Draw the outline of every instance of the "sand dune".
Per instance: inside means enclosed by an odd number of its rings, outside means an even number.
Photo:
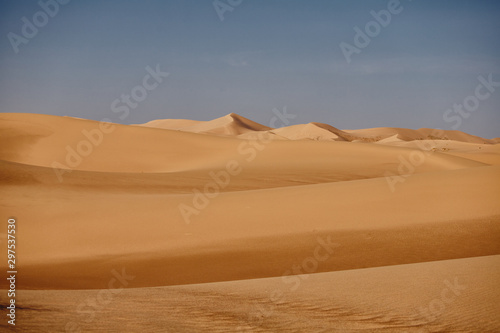
[[[42,313],[51,313],[51,320],[44,320],[44,327],[51,332],[62,331],[66,328],[73,328],[88,332],[134,332],[141,331],[162,332],[167,326],[169,332],[289,332],[298,330],[302,332],[406,332],[413,333],[436,332],[496,332],[500,326],[498,314],[500,310],[498,282],[500,262],[500,255],[480,257],[324,273],[297,276],[297,280],[288,280],[281,277],[240,281],[155,288],[135,288],[118,290],[105,305],[98,302],[99,290],[49,291],[20,291],[18,298],[22,303],[31,305],[18,311],[25,332],[38,332]],[[162,316],[151,315],[161,310]],[[0,327],[6,327],[3,321]]]
[[[451,140],[427,140],[405,141],[399,139],[395,139],[394,136],[379,141],[376,143],[393,146],[419,149],[434,152],[443,152],[449,155],[457,156],[493,165],[500,165],[500,144],[489,144],[473,143]]]
[[[217,134],[222,135],[237,135],[254,131],[264,131],[272,128],[257,123],[239,115],[232,113],[225,116],[209,121],[175,120],[177,119],[156,120],[140,125],[142,126],[167,129],[175,129],[188,132]]]
[[[430,140],[438,141],[447,140],[480,144],[491,144],[500,143],[500,138],[486,139],[456,130],[439,130],[428,128],[422,128],[417,130],[401,128],[385,127],[351,130],[340,130],[328,124],[313,122],[306,124],[295,125],[274,129],[257,123],[234,113],[209,121],[201,121],[172,119],[154,120],[139,126],[168,129],[172,129],[189,132],[230,136],[236,136],[245,135],[244,138],[250,138],[249,133],[256,132],[265,132],[270,134],[269,138],[276,139],[330,141],[386,142],[399,141]]]
[[[102,123],[89,120],[33,114],[0,114],[0,197],[1,229],[6,230],[7,217],[15,216],[19,224],[19,288],[28,307],[20,313],[32,319],[41,299],[48,297],[66,304],[76,297],[86,298],[91,291],[68,291],[78,289],[107,289],[113,273],[125,271],[133,278],[120,296],[119,306],[109,310],[126,313],[139,295],[157,297],[150,305],[184,309],[169,319],[174,332],[186,332],[184,312],[202,313],[189,330],[202,331],[208,319],[216,320],[219,331],[234,331],[238,326],[260,332],[288,331],[290,324],[300,331],[401,331],[472,331],[471,327],[487,332],[500,329],[497,319],[490,319],[500,295],[493,290],[500,247],[500,144],[456,131],[445,131],[446,137],[435,138],[431,129],[412,130],[393,128],[341,130],[327,124],[313,123],[273,129],[232,113],[212,121],[160,120],[133,126]],[[410,310],[413,304],[428,304],[443,287],[442,280],[460,276],[470,288],[467,295],[434,321],[426,321]],[[288,287],[303,281],[298,290],[280,303],[270,315],[260,315],[257,325],[246,318],[251,300],[270,307],[265,295],[282,283]],[[209,294],[221,301],[205,317]],[[55,305],[49,309],[59,316],[78,316]],[[226,317],[219,313],[224,306],[232,310]],[[307,279],[294,276],[311,272]],[[402,291],[412,293],[412,297],[401,296]],[[7,288],[5,279],[0,288]]]
[[[26,287],[51,288],[94,288],[102,286],[105,273],[118,265],[145,272],[136,282],[140,286],[162,285],[273,276],[290,263],[290,253],[299,254],[314,247],[318,237],[330,237],[342,246],[334,260],[324,266],[326,270],[355,268],[493,254],[500,250],[498,243],[500,235],[500,210],[498,203],[500,167],[480,167],[468,169],[412,175],[394,194],[384,178],[221,193],[198,215],[190,215],[190,224],[186,223],[179,209],[180,204],[194,207],[192,194],[149,193],[138,186],[103,192],[98,185],[87,189],[76,186],[65,189],[38,184],[28,191],[39,198],[29,211],[20,212],[34,197],[26,196],[27,184],[18,189],[8,187],[11,209],[19,210],[18,219],[26,221],[23,236],[27,243],[18,251],[24,258],[23,270]],[[268,266],[254,260],[264,252],[268,258]],[[52,277],[55,272],[65,278],[55,284]],[[62,230],[63,238],[52,230]],[[365,253],[366,249],[373,247],[374,252]],[[166,266],[173,270],[166,276]],[[226,267],[233,259],[239,262]],[[405,242],[394,243],[394,237]],[[452,244],[463,244],[456,249]],[[73,216],[69,221],[63,216]],[[422,240],[427,245],[422,250]]]
[[[183,119],[162,119],[158,120],[154,120],[143,124],[136,125],[141,126],[155,128],[175,130],[183,130],[187,131],[185,129],[195,125],[205,123],[202,121],[191,120]]]
[[[91,171],[141,173],[179,172],[193,170],[203,170],[224,169],[228,161],[235,160],[242,164],[248,172],[252,170],[265,176],[269,171],[270,175],[301,172],[314,172],[314,176],[334,175],[341,180],[381,177],[386,171],[397,172],[401,165],[400,157],[411,154],[412,150],[383,146],[368,146],[364,144],[344,142],[296,142],[268,140],[264,137],[246,141],[231,137],[209,136],[179,131],[112,124],[106,124],[108,133],[102,130],[103,123],[79,119],[29,114],[1,114],[1,140],[5,143],[0,149],[0,159],[13,162],[54,168],[57,172],[65,177],[68,173],[63,169]],[[436,170],[466,168],[485,164],[467,159],[443,154],[430,154],[415,172],[419,173]]]
[[[331,141],[351,141],[345,138],[351,136],[329,125],[320,123],[310,123],[308,124],[300,125],[296,125],[275,129],[270,132],[286,138],[292,140],[302,140]]]
[[[382,127],[376,128],[354,130],[343,130],[346,132],[353,135],[372,138],[377,141],[396,135],[397,138],[404,141],[421,140],[452,140],[464,142],[486,144],[490,144],[497,143],[493,140],[486,139],[455,130],[438,130],[427,128],[423,128],[415,130],[410,129],[386,127]]]

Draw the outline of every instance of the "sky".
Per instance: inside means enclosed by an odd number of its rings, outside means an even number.
[[[210,120],[233,112],[266,125],[274,115],[272,109],[283,110],[295,116],[290,124],[321,122],[343,129],[389,127],[455,129],[488,138],[500,137],[500,82],[500,55],[500,2],[477,0],[376,0],[372,1],[298,0],[145,0],[141,1],[91,0],[44,0],[38,1],[0,0],[0,112],[20,112],[62,115],[127,124],[143,123],[151,120],[172,118]],[[157,71],[156,79],[149,73]]]

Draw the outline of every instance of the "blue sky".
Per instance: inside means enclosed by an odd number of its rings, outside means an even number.
[[[343,42],[354,45],[355,27],[364,30],[366,24],[374,19],[369,12],[387,10],[389,1],[244,0],[220,0],[233,10],[224,12],[222,22],[211,0],[153,1],[73,0],[59,7],[59,11],[15,52],[8,33],[22,36],[23,16],[33,23],[33,16],[42,9],[36,1],[0,0],[0,112],[25,112],[72,116],[98,120],[106,118],[123,123],[140,123],[159,118],[181,118],[207,120],[234,112],[267,125],[273,116],[272,109],[286,106],[288,112],[297,115],[292,123],[324,122],[343,129],[389,126],[413,128],[427,127],[451,129],[454,123],[443,120],[445,111],[474,93],[480,75],[487,78],[490,73],[494,81],[500,81],[500,1],[400,0],[399,14],[391,14],[391,22],[383,28],[347,63],[339,45]],[[466,118],[462,118],[459,130],[486,137],[500,137],[500,86]],[[143,82],[147,66],[157,66],[170,74],[122,120],[110,109],[113,101]],[[56,0],[41,0],[46,4]]]

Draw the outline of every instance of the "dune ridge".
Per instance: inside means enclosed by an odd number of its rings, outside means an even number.
[[[203,121],[168,119],[150,121],[139,126],[168,129],[172,129],[189,132],[220,135],[237,135],[248,134],[248,132],[264,132],[277,135],[271,135],[270,137],[276,139],[285,138],[291,140],[309,140],[378,142],[393,137],[398,140],[406,141],[423,140],[450,140],[480,144],[496,144],[500,142],[499,138],[487,139],[456,130],[442,130],[428,128],[412,129],[389,127],[385,127],[351,130],[341,130],[328,124],[313,122],[307,124],[293,125],[274,129],[257,123],[234,113],[209,121]]]

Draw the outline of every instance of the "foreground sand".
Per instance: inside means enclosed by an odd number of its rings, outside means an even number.
[[[360,332],[498,332],[500,321],[498,314],[500,310],[498,281],[500,262],[500,256],[491,256],[325,273],[297,276],[299,283],[289,284],[281,278],[256,279],[252,280],[154,288],[122,289],[106,298],[101,298],[100,290],[40,291],[22,291],[17,298],[27,306],[19,311],[19,319],[23,326],[23,332],[39,332],[42,324],[47,331],[122,332]]]
[[[168,324],[172,332],[233,332],[239,326],[262,332],[399,331],[417,332],[498,331],[500,326],[494,315],[500,300],[494,281],[499,279],[498,262],[500,243],[500,147],[496,139],[485,139],[450,130],[437,139],[429,129],[413,130],[389,128],[343,131],[328,125],[315,123],[274,129],[233,114],[209,122],[162,120],[139,126],[115,125],[109,133],[96,134],[103,124],[87,120],[31,114],[0,114],[0,167],[2,231],[10,215],[18,219],[19,299],[25,308],[20,310],[20,318],[29,330],[44,321],[55,331],[64,331],[64,322],[75,321],[87,330],[136,331],[152,318],[156,319],[148,326],[153,332]],[[99,292],[91,289],[107,290],[114,276],[130,276],[120,286],[132,289],[123,290],[88,324],[74,308],[75,303]],[[435,319],[422,319],[409,310],[439,297],[446,279],[452,282],[457,275],[468,287]],[[295,288],[281,304],[266,299],[271,290]],[[250,305],[271,306],[274,310],[249,320]],[[93,140],[83,156],[67,155]],[[54,319],[42,319],[43,310],[50,311]],[[158,319],[157,311],[168,312],[166,319]],[[311,273],[306,280],[293,275]],[[91,139],[82,133],[94,133]]]

